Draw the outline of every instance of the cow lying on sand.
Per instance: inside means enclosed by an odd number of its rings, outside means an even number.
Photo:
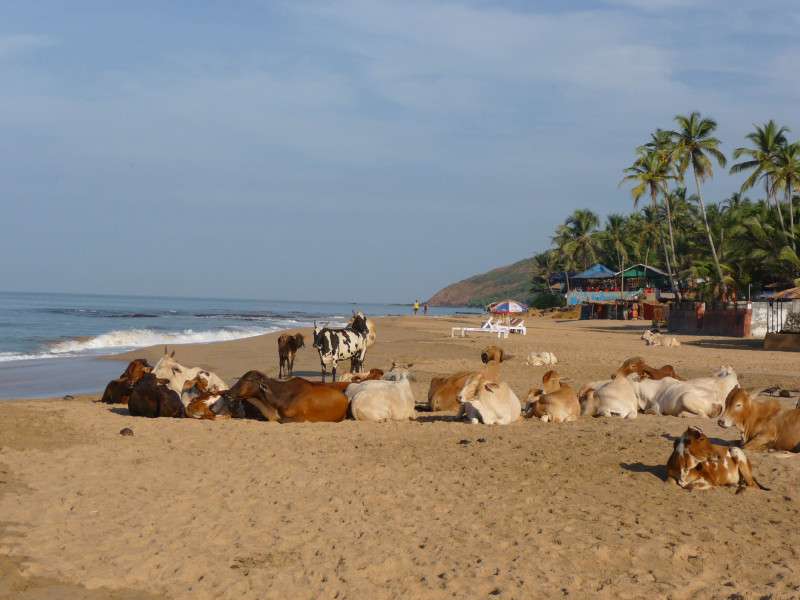
[[[207,380],[203,375],[199,375],[184,384],[181,400],[185,407],[187,417],[213,420],[219,418],[230,418],[230,414],[221,392],[216,387],[210,388]]]
[[[185,417],[185,409],[180,397],[168,384],[167,380],[158,378],[152,373],[148,373],[141,378],[134,387],[128,402],[128,408],[131,415],[153,418],[160,417],[169,417],[180,418]]]
[[[543,384],[541,389],[531,389],[528,394],[527,403],[524,413],[525,418],[535,417],[545,422],[559,423],[577,420],[580,415],[580,406],[577,395],[570,386],[562,382],[557,372],[552,370],[545,373],[542,380]]]
[[[742,435],[743,447],[749,450],[763,450],[767,449],[800,452],[800,409],[783,409],[778,400],[759,401],[752,399],[749,393],[737,386],[731,390],[726,399],[724,411],[718,422],[720,426],[725,428],[736,427]]]
[[[104,391],[101,402],[113,404],[128,404],[129,399],[134,387],[143,376],[152,371],[152,368],[145,359],[134,359],[127,367],[120,377],[109,382]]]
[[[596,382],[583,386],[579,394],[582,414],[594,416],[614,416],[634,419],[640,410],[652,414],[656,414],[687,417],[692,416],[714,417],[720,415],[728,392],[739,383],[734,368],[725,365],[711,377],[681,381],[668,377],[658,380],[640,379],[635,372],[623,377],[625,370],[621,368],[613,375],[611,380]]]
[[[642,357],[633,357],[624,361],[612,378],[618,375],[627,376],[635,373],[641,379],[647,379],[660,380],[669,377],[678,380],[683,380],[683,378],[677,375],[672,365],[664,365],[657,369],[648,365]]]
[[[167,385],[180,396],[183,394],[184,386],[186,382],[199,376],[205,379],[209,389],[225,390],[229,388],[221,378],[214,373],[198,367],[187,367],[179,363],[174,359],[175,351],[168,355],[166,346],[164,354],[155,366],[152,372],[158,379],[162,379],[167,381]]]
[[[266,420],[284,423],[297,422],[341,421],[347,417],[348,400],[342,391],[333,385],[312,382],[299,378],[294,378],[284,381],[270,378],[258,371],[249,371],[242,376],[234,386],[222,393],[224,400],[228,405],[228,409],[234,417],[245,417],[243,403],[247,402],[257,409]]]
[[[412,364],[401,364],[393,363],[391,369],[386,374],[382,380],[375,380],[353,383],[346,388],[345,393],[350,402],[350,411],[354,420],[379,422],[391,420],[407,420],[416,418],[415,401],[410,385],[411,376],[409,370]]]
[[[684,489],[708,489],[715,486],[738,486],[740,491],[747,487],[755,487],[769,491],[754,478],[750,462],[742,449],[735,447],[727,447],[713,444],[697,427],[690,427],[675,441],[672,453],[667,464],[668,477],[672,478]]]
[[[470,377],[479,371],[468,370],[458,372],[448,376],[432,378],[428,393],[428,406],[431,411],[446,411],[460,409],[458,395]],[[512,358],[504,353],[502,349],[494,345],[490,345],[481,352],[481,361],[485,364],[499,364]]]
[[[483,371],[470,375],[458,395],[458,401],[460,405],[459,417],[474,424],[481,423],[488,425],[507,425],[519,419],[521,415],[521,403],[516,395],[507,383],[498,381],[499,363],[491,361]]]

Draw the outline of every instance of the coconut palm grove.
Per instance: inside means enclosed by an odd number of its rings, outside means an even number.
[[[796,284],[800,271],[796,242],[798,216],[794,192],[800,189],[800,142],[790,140],[788,128],[771,121],[758,125],[728,157],[721,153],[716,120],[698,112],[674,117],[674,129],[657,129],[635,151],[633,162],[623,170],[620,186],[630,189],[633,212],[609,214],[602,224],[597,214],[587,209],[576,210],[554,231],[551,248],[534,256],[534,290],[547,297],[553,276],[582,270],[598,262],[623,270],[636,263],[655,267],[666,273],[672,291],[685,297],[722,301]],[[711,199],[704,196],[704,182],[731,174],[747,174],[740,190],[727,198]]]

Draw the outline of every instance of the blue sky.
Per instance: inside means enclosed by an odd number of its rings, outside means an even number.
[[[10,290],[55,291],[375,301],[402,301],[426,296],[447,283],[530,255],[547,246],[553,229],[573,208],[588,207],[604,215],[631,209],[628,191],[617,186],[635,148],[656,127],[669,127],[674,114],[698,110],[715,117],[728,155],[754,124],[773,118],[799,134],[800,3],[790,0],[754,2],[697,0],[633,0],[524,2],[383,0],[240,2],[63,2],[7,2],[0,6],[0,206],[2,213],[0,288]],[[737,188],[741,180],[719,171],[707,190],[708,200],[720,199]]]

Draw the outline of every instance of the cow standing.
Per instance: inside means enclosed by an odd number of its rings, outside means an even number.
[[[338,362],[351,359],[351,372],[361,373],[367,348],[370,332],[366,317],[360,312],[355,314],[348,326],[342,329],[320,328],[315,324],[314,329],[314,338],[313,347],[318,350],[320,356],[322,375],[322,381],[325,382],[328,369],[332,371],[333,381],[335,381]]]
[[[302,334],[298,333],[293,335],[287,334],[280,335],[278,339],[279,369],[279,378],[287,377],[293,377],[293,372],[294,358],[299,349],[304,348],[304,338]]]

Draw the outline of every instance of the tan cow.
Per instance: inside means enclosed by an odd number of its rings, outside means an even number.
[[[713,444],[698,427],[690,427],[675,442],[673,451],[667,463],[668,476],[673,479],[684,489],[708,489],[715,486],[738,486],[740,490],[749,487],[758,487],[764,490],[768,490],[753,477],[751,463],[741,448],[729,447]]]
[[[543,377],[543,387],[539,389],[530,389],[527,399],[528,403],[524,411],[524,416],[528,418],[536,417],[545,422],[559,423],[577,420],[580,414],[580,406],[577,394],[569,385],[562,383],[559,374],[553,370],[549,370]]]
[[[756,450],[773,449],[800,453],[800,409],[783,409],[778,400],[756,401],[750,397],[749,393],[739,387],[734,387],[726,398],[724,411],[718,422],[721,427],[729,428],[734,426],[741,432],[745,449]]]
[[[460,405],[458,401],[458,395],[470,377],[479,371],[461,371],[445,377],[435,377],[431,379],[428,395],[428,405],[431,411],[444,411],[460,409]],[[481,352],[481,361],[487,365],[494,364],[493,369],[498,369],[500,363],[511,358],[499,347],[490,345]]]

